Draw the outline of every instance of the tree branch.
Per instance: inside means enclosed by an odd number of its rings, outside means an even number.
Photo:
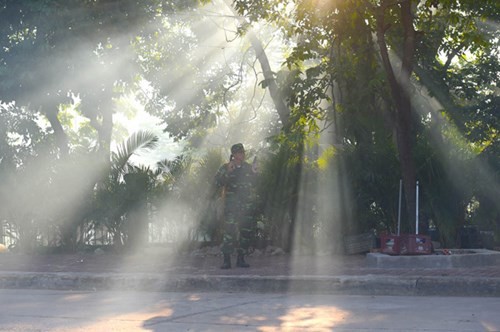
[[[280,119],[285,127],[288,123],[290,114],[290,110],[284,102],[280,95],[278,87],[276,83],[275,78],[270,66],[269,61],[266,54],[261,42],[255,35],[253,32],[249,31],[247,34],[250,41],[252,45],[256,52],[256,56],[262,68],[264,77],[268,85],[269,91],[275,105],[280,118]]]

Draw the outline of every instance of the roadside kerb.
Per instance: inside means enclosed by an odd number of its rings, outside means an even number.
[[[7,289],[44,289],[86,291],[113,290],[123,290],[177,292],[209,292],[218,291],[223,292],[286,293],[371,295],[465,296],[500,297],[500,278],[475,277],[431,276],[413,276],[368,275],[358,276],[347,275],[335,276],[269,276],[249,275],[239,276],[217,275],[166,275],[154,273],[149,274],[131,273],[79,273],[59,272],[55,273],[13,272],[1,272],[0,277],[0,288]]]
[[[483,249],[471,249],[469,254],[434,255],[407,255],[395,256],[379,253],[368,253],[365,260],[368,267],[387,268],[469,268],[500,265],[500,252]]]

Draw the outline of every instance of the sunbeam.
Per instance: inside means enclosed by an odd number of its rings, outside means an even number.
[[[265,274],[264,269],[231,269],[224,245],[239,246],[236,268],[252,268],[274,255],[281,255],[283,272],[294,277],[279,286],[291,292],[305,287],[299,278],[309,274],[321,277],[340,268],[345,261],[361,259],[369,249],[356,256],[346,250],[349,236],[373,234],[393,231],[396,200],[392,201],[399,177],[419,181],[422,192],[420,209],[426,213],[415,218],[443,231],[451,243],[485,200],[494,207],[500,192],[497,169],[481,153],[498,143],[494,104],[487,119],[475,142],[467,132],[474,122],[458,123],[456,112],[477,95],[498,97],[498,82],[464,82],[475,74],[474,67],[449,79],[446,70],[479,61],[486,44],[465,27],[456,36],[445,36],[433,51],[429,45],[448,33],[438,26],[429,28],[431,33],[416,31],[410,42],[418,38],[404,62],[399,58],[395,45],[406,37],[399,11],[408,1],[362,3],[324,0],[272,1],[262,8],[259,1],[94,1],[75,2],[75,12],[65,2],[7,2],[0,6],[0,18],[16,12],[13,22],[1,22],[0,77],[6,77],[0,101],[0,243],[0,252],[30,253],[18,259],[36,263],[40,253],[69,253],[99,259],[100,255],[112,257],[108,271],[154,273],[162,277],[115,281],[109,288],[141,286],[145,289],[168,288],[167,282],[181,284],[175,273],[189,276],[208,272],[220,277],[219,257],[227,274]],[[262,327],[260,331],[333,330],[353,315],[340,306],[302,305],[283,312],[277,323]],[[116,321],[121,328],[129,318],[146,329],[176,314],[167,300],[153,309],[135,310],[124,315],[108,310],[110,303],[95,303],[101,320]],[[439,65],[439,53],[449,56],[449,68],[429,69],[457,105],[454,111],[427,86],[417,71],[422,61],[430,67]],[[265,321],[265,315],[220,315],[221,324],[245,325],[250,321]],[[429,11],[406,27],[416,30],[439,5],[428,1]],[[482,63],[483,81],[492,80],[491,68],[497,68],[496,59]],[[229,217],[252,220],[249,227],[226,222],[232,206],[238,211]],[[499,23],[487,19],[477,24],[494,35]],[[242,193],[255,200],[239,205],[226,198]],[[453,84],[460,79],[469,90],[456,97]],[[73,294],[65,299],[69,304],[88,299],[84,294]],[[493,210],[487,222],[498,224],[498,210]],[[246,181],[225,181],[237,172]],[[413,58],[416,62],[403,74],[401,68]],[[251,248],[241,246],[248,243],[245,232],[253,236]],[[470,39],[479,51],[462,46]],[[456,18],[433,17],[441,24]],[[86,266],[80,257],[71,266]],[[252,267],[242,261],[243,256],[250,256]],[[194,302],[204,298],[193,294],[188,300]],[[424,10],[416,5],[407,12]],[[445,48],[460,47],[456,54]],[[484,188],[470,185],[479,180]],[[233,151],[236,142],[245,145]],[[100,323],[87,328],[101,329]]]

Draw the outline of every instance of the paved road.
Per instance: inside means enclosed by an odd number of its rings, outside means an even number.
[[[1,307],[0,314],[0,331],[187,331],[398,331],[500,331],[500,298],[450,297],[363,296],[284,294],[216,293],[122,292],[84,292],[37,290],[0,290]]]

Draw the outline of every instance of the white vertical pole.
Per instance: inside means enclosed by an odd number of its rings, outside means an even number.
[[[416,181],[416,233],[418,236],[419,232],[419,183],[420,182]]]
[[[401,212],[402,194],[402,181],[400,178],[399,189],[399,195],[398,212],[398,221],[397,234],[399,237],[400,233],[401,217]]]

